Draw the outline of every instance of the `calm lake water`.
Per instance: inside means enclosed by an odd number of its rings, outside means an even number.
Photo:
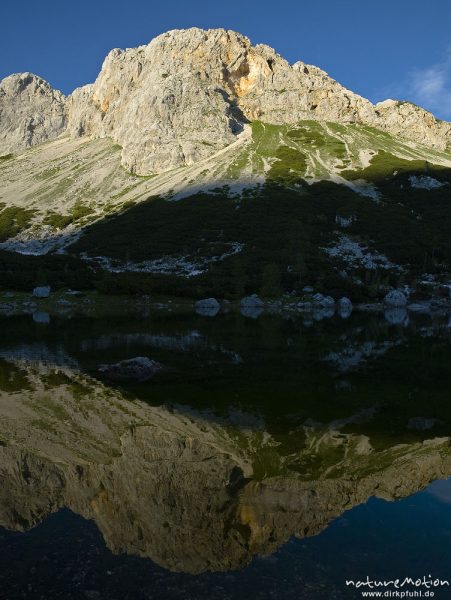
[[[346,580],[424,578],[451,580],[451,334],[448,317],[398,319],[359,314],[316,321],[261,315],[256,319],[233,313],[207,317],[156,312],[146,316],[99,319],[63,316],[33,320],[31,316],[2,318],[0,328],[0,599],[68,599],[292,599],[333,600],[363,597]],[[104,380],[97,370],[99,363],[112,363],[138,356],[147,356],[169,367],[147,383],[121,383]],[[451,589],[444,584],[434,588],[434,598],[451,599]],[[403,590],[427,590],[406,585]]]

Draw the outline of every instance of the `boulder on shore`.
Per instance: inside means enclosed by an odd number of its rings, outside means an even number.
[[[39,298],[47,298],[50,296],[51,288],[50,286],[38,286],[33,289],[33,296]]]
[[[41,324],[49,324],[51,319],[50,320],[50,315],[46,312],[41,311],[37,311],[33,313],[32,317],[34,322]]]
[[[335,300],[330,296],[325,296],[320,293],[318,293],[313,296],[313,301],[314,305],[319,306],[323,308],[333,309],[335,306]]]
[[[209,298],[205,299],[201,299],[195,303],[195,310],[197,314],[204,316],[215,316],[220,310],[220,303],[214,298]]]
[[[264,303],[263,302],[258,296],[257,294],[253,294],[253,295],[248,296],[241,299],[240,304],[242,308],[251,307],[263,307]]]
[[[390,307],[405,307],[407,304],[407,299],[404,293],[399,290],[393,290],[388,292],[384,299],[384,304]]]

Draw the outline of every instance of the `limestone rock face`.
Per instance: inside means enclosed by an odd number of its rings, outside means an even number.
[[[98,138],[109,137],[122,147],[122,165],[134,174],[146,175],[196,163],[233,144],[250,121],[257,120],[274,124],[295,124],[305,119],[369,125],[410,140],[443,150],[451,146],[451,124],[439,121],[430,113],[411,104],[388,100],[376,105],[346,89],[317,67],[300,62],[291,65],[267,45],[252,45],[248,38],[235,32],[221,29],[205,30],[193,28],[186,30],[174,30],[156,37],[148,45],[126,50],[114,49],[109,53],[95,82],[74,91],[67,100],[42,80],[29,74],[12,76],[2,81],[0,89],[0,141],[3,152],[24,148],[57,136],[65,130],[67,112],[67,133],[74,137],[89,135]]]
[[[110,137],[123,147],[122,163],[128,170],[141,174],[165,170],[182,165],[190,165],[234,142],[237,134],[242,131],[245,120],[229,96],[224,80],[227,76],[227,67],[235,62],[243,49],[245,38],[234,33],[217,30],[210,32],[194,29],[167,33],[155,38],[149,45],[124,51],[117,49],[110,52],[95,83],[75,92],[69,100],[69,130],[72,135],[89,134],[99,137]]]
[[[252,46],[249,39],[237,33],[220,29],[207,31],[195,29],[170,31],[152,40],[149,45],[124,51],[117,49],[110,52],[95,83],[75,91],[68,101],[69,131],[72,135],[108,136],[123,146],[122,163],[128,170],[141,174],[192,164],[234,142],[247,122],[257,119],[272,123],[296,123],[303,119],[326,119],[334,121],[376,123],[377,117],[370,102],[346,90],[318,68],[296,63],[293,67],[269,47],[262,45]]]
[[[235,141],[247,121],[257,120],[277,124],[294,124],[305,118],[345,123],[353,122],[365,124],[444,150],[451,141],[451,125],[436,120],[433,115],[410,104],[387,101],[374,107],[369,101],[347,90],[319,68],[300,62],[291,65],[267,45],[252,46],[248,38],[235,32],[219,29],[206,31],[195,28],[187,30],[175,30],[156,37],[149,45],[124,51],[117,49],[110,52],[95,83],[75,91],[69,100],[69,131],[74,135],[110,136],[123,147],[122,162],[127,169],[142,174],[193,164]]]
[[[17,152],[57,137],[66,129],[65,97],[58,91],[53,89],[46,81],[30,73],[10,75],[0,82],[0,155],[4,155]]]
[[[451,123],[438,120],[429,112],[409,102],[402,102],[394,100],[386,100],[375,105],[375,109],[378,115],[377,127],[385,130],[394,135],[398,135],[429,146],[444,150],[451,145]]]

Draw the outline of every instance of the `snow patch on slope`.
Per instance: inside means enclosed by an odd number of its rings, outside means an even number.
[[[409,181],[412,188],[430,190],[437,189],[449,184],[445,182],[441,182],[436,179],[429,176],[413,176],[413,175],[409,177]]]
[[[156,259],[137,262],[126,262],[103,256],[90,257],[86,253],[81,255],[84,260],[95,262],[101,265],[103,269],[113,273],[120,273],[131,272],[168,274],[186,277],[195,277],[205,272],[210,264],[222,261],[229,257],[242,251],[243,246],[240,242],[235,242],[230,245],[229,250],[220,255],[205,257],[200,257],[195,259],[185,256],[168,256]]]
[[[342,260],[351,268],[364,268],[372,270],[380,269],[391,270],[400,270],[401,268],[393,263],[384,255],[374,250],[370,251],[367,247],[360,242],[355,241],[343,234],[339,234],[338,241],[335,245],[323,248],[324,252],[332,258],[336,258]]]

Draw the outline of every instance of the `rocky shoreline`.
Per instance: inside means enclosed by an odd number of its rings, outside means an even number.
[[[100,314],[134,314],[146,317],[153,312],[160,312],[192,314],[193,312],[202,317],[212,317],[233,311],[241,313],[244,317],[255,319],[264,314],[276,315],[289,317],[299,315],[307,322],[319,321],[337,316],[347,320],[353,312],[381,314],[392,324],[402,324],[407,322],[410,316],[421,315],[433,318],[451,318],[451,296],[449,292],[446,296],[435,293],[439,288],[442,292],[447,287],[442,285],[429,295],[415,293],[407,289],[389,291],[382,301],[353,303],[347,296],[336,300],[330,296],[321,294],[310,287],[305,287],[303,296],[296,296],[288,294],[275,298],[261,298],[256,294],[234,301],[212,297],[196,300],[186,298],[152,297],[148,295],[124,296],[105,296],[96,292],[71,290],[59,290],[54,292],[47,286],[38,287],[31,293],[7,291],[0,293],[0,316],[31,315],[35,322],[41,324],[50,324],[51,317],[96,316]]]

